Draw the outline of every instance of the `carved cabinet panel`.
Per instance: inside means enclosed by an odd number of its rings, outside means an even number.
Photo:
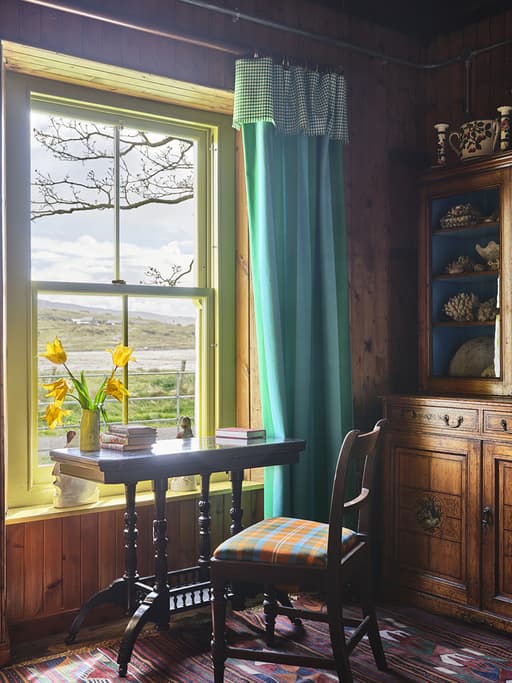
[[[512,444],[502,443],[484,444],[484,455],[482,515],[482,596],[485,609],[507,616],[512,615]]]
[[[474,489],[480,462],[480,444],[476,440],[443,437],[442,442],[436,437],[403,434],[388,440],[387,456],[394,474],[392,483],[396,534],[392,562],[398,570],[400,585],[414,591],[422,591],[464,604],[476,604],[478,600],[478,568],[470,559],[478,549],[478,537],[466,533],[469,523],[478,517],[478,504]]]

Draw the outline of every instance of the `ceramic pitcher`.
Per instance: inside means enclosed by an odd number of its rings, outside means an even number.
[[[449,143],[452,148],[459,156],[461,160],[465,160],[490,154],[494,151],[499,129],[498,122],[492,119],[486,119],[484,120],[475,120],[467,122],[460,127],[458,132],[452,132],[449,137]]]

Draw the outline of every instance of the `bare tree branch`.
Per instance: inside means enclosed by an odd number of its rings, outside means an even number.
[[[43,150],[62,163],[61,177],[55,177],[49,173],[34,170],[32,186],[32,221],[48,216],[109,209],[114,207],[113,189],[114,185],[114,127],[96,123],[50,116],[45,128],[34,128],[34,138]],[[120,131],[120,184],[121,210],[129,210],[152,204],[175,205],[194,198],[193,159],[193,142],[169,136],[162,136],[133,129],[122,129]]]

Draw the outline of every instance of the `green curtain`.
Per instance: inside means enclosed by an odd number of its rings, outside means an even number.
[[[306,117],[296,116],[297,108],[291,107],[291,117],[282,115],[287,111],[281,98],[278,108],[274,97],[272,114],[254,122],[237,122],[242,127],[246,172],[251,257],[263,419],[268,436],[304,438],[308,444],[298,464],[265,469],[265,516],[288,515],[320,520],[327,520],[334,469],[343,436],[352,426],[351,365],[349,331],[347,255],[343,189],[342,139],[333,139],[329,107],[316,107],[313,118],[307,101],[303,108]],[[293,77],[283,90],[283,79],[290,77],[290,71],[279,69],[277,80],[275,65],[270,61],[275,96],[276,80],[281,94],[297,89]],[[307,98],[308,86],[321,84],[316,72],[304,74],[302,69],[298,75]],[[276,118],[291,125],[294,134],[283,134]],[[324,134],[317,134],[325,130],[320,119],[325,119],[331,130]],[[318,104],[320,94],[317,88],[310,99]],[[316,129],[313,135],[308,129],[312,121]],[[305,103],[301,93],[295,99]],[[347,124],[343,111],[342,125]]]

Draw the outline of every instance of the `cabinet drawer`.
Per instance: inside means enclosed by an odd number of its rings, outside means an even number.
[[[499,436],[501,438],[512,438],[512,412],[502,412],[484,411],[483,428],[484,434],[495,436]]]
[[[478,432],[478,410],[459,407],[450,407],[435,405],[396,404],[391,406],[391,420],[393,428],[399,429],[404,428],[411,428],[414,424],[419,428],[425,428],[443,431],[473,433]],[[509,419],[510,428],[512,431],[512,415]]]

